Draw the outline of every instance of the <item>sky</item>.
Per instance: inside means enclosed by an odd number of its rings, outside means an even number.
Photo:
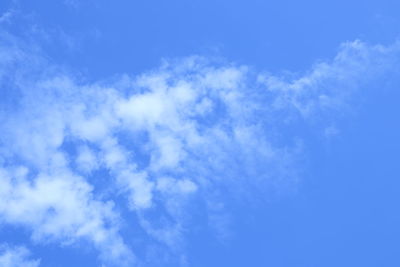
[[[74,266],[125,267],[173,267],[267,267],[400,267],[400,140],[400,39],[400,3],[396,1],[315,1],[208,0],[132,1],[79,0],[39,1],[3,0],[0,4],[0,267],[66,267]]]

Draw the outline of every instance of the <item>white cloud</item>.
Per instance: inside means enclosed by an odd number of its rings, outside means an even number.
[[[82,239],[92,241],[97,248],[99,248],[106,260],[117,261],[133,257],[117,232],[115,225],[119,219],[113,211],[112,202],[105,203],[94,199],[92,193],[92,188],[80,177],[61,169],[49,174],[39,173],[36,177],[32,177],[26,167],[17,167],[9,170],[0,169],[0,220],[6,223],[25,226],[32,229],[32,238],[37,241],[59,241],[64,244],[73,243]],[[114,251],[110,255],[109,251]]]
[[[336,57],[330,62],[322,62],[315,64],[309,72],[299,78],[293,79],[271,75],[259,75],[259,81],[267,87],[269,91],[277,93],[273,104],[278,108],[285,109],[291,106],[301,113],[302,116],[310,117],[319,112],[332,111],[339,113],[346,108],[346,103],[369,82],[376,80],[389,73],[393,73],[399,64],[400,43],[396,42],[388,46],[378,45],[369,45],[357,40],[358,41],[348,42],[342,44]]]
[[[2,244],[4,245],[0,245],[0,266],[5,267],[38,267],[40,264],[40,260],[35,259],[31,259],[31,256],[29,251],[24,247],[12,247]]]
[[[126,77],[114,83],[80,84],[74,77],[39,59],[29,66],[24,65],[27,52],[14,47],[0,46],[0,82],[7,77],[12,86],[3,82],[0,89],[15,92],[3,101],[10,107],[0,112],[0,117],[4,122],[0,127],[0,154],[2,166],[0,181],[0,219],[5,223],[22,225],[31,229],[34,239],[55,241],[65,244],[77,242],[81,239],[90,240],[104,257],[121,265],[121,259],[134,257],[119,232],[119,216],[115,210],[124,205],[137,214],[141,225],[148,234],[170,244],[180,238],[183,226],[181,209],[190,196],[210,190],[214,192],[221,186],[235,193],[244,192],[248,188],[262,189],[267,184],[290,178],[292,168],[288,168],[298,148],[294,143],[295,134],[284,140],[282,131],[295,113],[309,120],[344,106],[350,94],[363,84],[398,65],[399,45],[387,46],[369,46],[358,41],[344,44],[333,62],[316,64],[312,70],[301,77],[291,80],[284,77],[262,74],[255,80],[248,67],[229,64],[215,64],[203,58],[193,57],[172,63],[166,63],[160,68],[136,77]],[[147,210],[161,208],[174,219],[163,219],[163,225],[157,226],[143,214]],[[94,170],[106,170],[104,179],[109,194],[95,194]],[[112,202],[121,194],[125,196],[126,203]],[[228,225],[224,220],[217,220],[211,211],[210,221],[221,221],[220,225]],[[214,207],[207,199],[207,206]],[[332,123],[322,127],[328,129]]]
[[[76,158],[76,162],[79,169],[86,173],[89,173],[94,170],[98,168],[99,164],[97,156],[88,146],[83,146],[78,149],[78,154]]]

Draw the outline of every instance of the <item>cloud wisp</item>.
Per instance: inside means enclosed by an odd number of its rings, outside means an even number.
[[[31,259],[31,256],[29,251],[24,247],[11,247],[7,245],[4,244],[0,246],[0,265],[4,267],[17,267],[21,266],[26,267],[38,267],[40,263],[40,260],[35,259]]]

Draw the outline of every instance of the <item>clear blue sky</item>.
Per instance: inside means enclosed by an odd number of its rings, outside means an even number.
[[[387,0],[375,1],[304,1],[218,0],[122,1],[88,0],[42,1],[4,0],[0,2],[0,267],[120,266],[255,267],[400,267],[400,116],[400,40],[400,2]]]

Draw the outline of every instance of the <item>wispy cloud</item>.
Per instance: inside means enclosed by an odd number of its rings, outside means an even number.
[[[272,75],[260,75],[259,79],[270,91],[275,92],[277,96],[274,100],[274,105],[278,108],[280,107],[284,109],[289,105],[293,107],[304,116],[313,116],[317,113],[326,111],[339,113],[346,107],[347,101],[357,93],[365,89],[366,84],[380,79],[386,75],[395,72],[400,62],[399,56],[400,50],[400,46],[399,41],[386,46],[382,45],[369,45],[358,40],[355,41],[343,43],[334,59],[330,62],[320,62],[314,65],[306,74],[296,78],[281,77]]]
[[[3,244],[0,247],[0,265],[3,267],[38,267],[40,263],[40,260],[35,259],[31,259],[31,256],[29,251],[24,247],[11,247],[7,245]]]
[[[219,190],[233,194],[245,194],[249,191],[294,180],[293,162],[300,148],[297,133],[284,139],[282,131],[295,120],[300,122],[341,110],[353,94],[366,83],[396,69],[399,59],[400,46],[396,44],[389,46],[371,46],[359,41],[343,44],[333,61],[316,64],[308,73],[294,79],[259,73],[246,66],[214,61],[201,57],[191,57],[176,61],[166,61],[161,67],[134,77],[125,76],[116,82],[85,83],[80,81],[73,75],[46,61],[40,54],[34,53],[14,38],[0,41],[0,74],[1,92],[5,97],[1,100],[0,173],[0,216],[2,223],[22,225],[32,230],[32,238],[38,241],[44,240],[66,244],[88,239],[99,250],[104,261],[119,266],[134,262],[134,249],[122,235],[120,226],[124,219],[119,213],[121,207],[126,207],[138,217],[138,223],[149,237],[173,246],[177,240],[181,240],[185,228],[183,206],[194,197],[212,207],[223,207],[207,198]],[[225,224],[211,211],[209,218],[216,226]],[[125,196],[126,202],[116,201],[120,195]],[[332,123],[321,122],[328,130]],[[163,211],[148,216],[150,210]]]
[[[6,23],[10,22],[11,19],[14,13],[14,10],[9,10],[0,15],[0,23]]]

